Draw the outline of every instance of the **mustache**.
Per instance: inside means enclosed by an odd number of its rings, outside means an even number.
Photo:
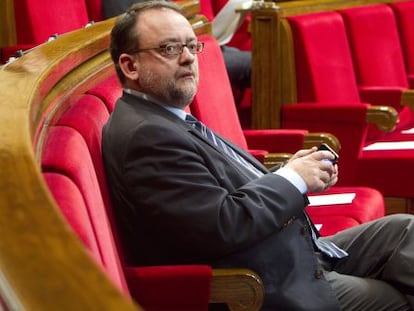
[[[195,66],[188,66],[185,68],[180,68],[177,72],[176,76],[179,77],[191,76],[196,77],[198,72]]]

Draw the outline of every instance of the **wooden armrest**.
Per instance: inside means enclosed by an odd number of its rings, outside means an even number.
[[[394,108],[387,106],[370,106],[367,111],[367,115],[366,119],[368,123],[375,124],[378,129],[384,132],[389,132],[394,129],[398,119],[398,112]]]
[[[339,152],[341,146],[339,141],[337,137],[336,138],[333,134],[327,133],[322,133],[315,132],[317,133],[309,133],[305,135],[304,144],[304,148],[311,148],[311,147],[320,145],[321,143],[325,143],[331,147],[331,148],[337,152]]]
[[[241,311],[245,310],[254,311],[259,310],[263,302],[264,296],[264,288],[260,277],[252,271],[247,269],[213,269],[213,280],[211,290],[211,303],[226,303],[231,311]]]
[[[402,93],[401,104],[401,105],[410,107],[411,110],[414,110],[414,90],[412,89],[408,89],[410,90],[406,90]]]
[[[341,146],[339,141],[334,135],[327,133],[318,132],[314,133],[309,133],[305,134],[303,148],[309,148],[320,145],[321,143],[325,143],[337,152],[339,152]],[[283,163],[291,158],[292,154],[290,153],[270,153],[265,156],[264,164],[267,168],[271,168],[275,166]]]

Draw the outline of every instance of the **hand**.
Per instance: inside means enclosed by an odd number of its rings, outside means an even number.
[[[294,154],[285,166],[293,170],[301,176],[305,182],[308,188],[308,192],[319,192],[327,189],[334,185],[338,180],[338,168],[337,164],[333,164],[329,161],[323,161],[326,160],[333,160],[334,156],[328,151],[317,151],[316,147],[305,150],[301,150]]]

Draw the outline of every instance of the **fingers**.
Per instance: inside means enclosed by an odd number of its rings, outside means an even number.
[[[303,149],[298,151],[292,156],[290,160],[294,160],[299,158],[307,156],[317,151],[317,148],[315,147],[310,148],[312,149]]]
[[[323,160],[328,160],[333,161],[335,160],[335,156],[329,151],[317,151],[312,154],[312,157],[316,160],[322,161]]]
[[[296,158],[288,162],[286,166],[294,170],[302,177],[306,184],[309,192],[319,192],[327,189],[337,183],[338,179],[338,166],[326,160],[330,160],[335,157],[328,151],[316,151],[316,149],[310,148],[312,149],[298,151],[295,155]]]
[[[331,164],[332,170],[329,176],[329,180],[326,182],[324,190],[326,190],[335,185],[338,181],[338,166],[336,164],[334,165]]]

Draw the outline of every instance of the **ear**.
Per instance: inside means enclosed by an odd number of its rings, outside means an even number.
[[[137,80],[138,78],[138,68],[139,64],[135,58],[131,55],[124,53],[120,55],[119,60],[119,65],[122,71],[127,78],[131,80]]]

